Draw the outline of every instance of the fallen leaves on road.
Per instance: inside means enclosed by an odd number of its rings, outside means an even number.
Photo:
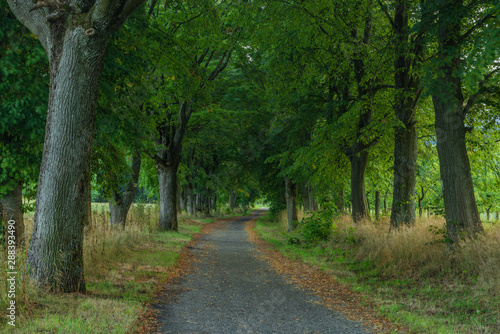
[[[335,278],[315,267],[298,260],[293,260],[287,257],[273,247],[260,237],[256,231],[256,219],[249,221],[246,225],[246,230],[249,234],[249,238],[256,247],[259,252],[256,256],[268,262],[274,270],[280,274],[285,275],[285,279],[290,283],[302,288],[305,292],[313,294],[320,298],[317,303],[333,310],[341,313],[349,319],[361,322],[375,333],[387,333],[391,332],[406,333],[410,332],[407,328],[400,326],[377,314],[372,304],[360,293],[354,292],[351,288],[336,281]]]

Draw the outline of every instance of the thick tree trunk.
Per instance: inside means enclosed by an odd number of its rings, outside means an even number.
[[[439,84],[435,85],[432,96],[435,113],[435,123],[437,139],[437,147],[443,192],[447,231],[447,238],[455,244],[460,238],[473,237],[477,234],[484,231],[481,222],[475,198],[470,166],[466,146],[464,121],[465,117],[461,80],[458,74],[461,69],[460,48],[460,37],[461,27],[457,19],[454,23],[449,21],[449,16],[454,14],[458,20],[461,13],[463,3],[446,0],[450,7],[449,12],[442,13],[440,20],[441,24],[438,36],[438,76]]]
[[[377,220],[379,219],[380,207],[380,191],[378,190],[376,190],[375,195],[375,219]]]
[[[499,211],[496,211],[495,218],[497,222],[499,219]]]
[[[103,65],[107,40],[124,22],[128,16],[142,4],[145,0],[72,1],[48,10],[47,2],[38,2],[35,8],[32,0],[8,0],[9,6],[20,21],[29,28],[42,44],[49,58],[50,72],[49,98],[44,148],[39,179],[34,225],[26,264],[31,276],[38,285],[66,292],[85,291],[83,264],[83,227],[88,216],[87,199],[88,187],[90,183],[90,161],[96,113],[97,94]]]
[[[51,76],[47,122],[44,149],[39,181],[34,226],[27,262],[31,277],[40,284],[48,286],[54,290],[61,290],[66,292],[85,291],[83,264],[83,227],[88,217],[87,199],[88,187],[90,183],[90,161],[95,121],[95,104],[104,57],[107,38],[101,36],[93,38],[87,36],[81,27],[73,30],[67,29],[62,36],[54,37],[50,60],[50,68]]]
[[[24,217],[23,212],[21,208],[22,202],[22,183],[18,183],[16,187],[12,191],[6,195],[0,200],[1,211],[0,219],[7,225],[9,221],[13,220],[15,240],[15,245],[19,247],[25,247],[25,236]],[[7,233],[9,230],[5,227],[5,232]],[[10,239],[6,235],[6,240]]]
[[[393,198],[390,224],[392,229],[400,226],[413,224],[415,220],[415,196],[417,149],[416,114],[416,108],[420,93],[418,89],[418,78],[411,72],[416,65],[422,49],[418,46],[413,55],[410,47],[415,47],[409,44],[410,33],[409,26],[410,3],[405,0],[396,0],[394,26],[395,40],[395,84],[396,92],[394,108],[395,114],[400,123],[395,130],[394,165],[394,177]]]
[[[162,230],[169,230],[178,231],[177,212],[177,169],[172,166],[164,166],[160,164],[156,164],[159,182],[160,206],[160,214],[159,225]]]
[[[288,232],[291,232],[295,227],[297,220],[298,222],[297,211],[297,186],[290,178],[285,178],[285,194],[287,206],[287,214],[288,228]]]
[[[109,204],[110,210],[111,222],[112,226],[124,228],[126,223],[126,219],[130,208],[136,195],[137,185],[140,173],[141,165],[141,151],[138,151],[133,154],[131,165],[131,174],[129,175],[129,179],[124,191],[123,194],[119,194],[118,186],[116,186],[114,197]]]
[[[351,167],[351,190],[352,212],[353,221],[358,222],[362,220],[370,217],[368,210],[365,189],[365,172],[368,159],[368,152],[365,150],[357,154],[350,155]]]

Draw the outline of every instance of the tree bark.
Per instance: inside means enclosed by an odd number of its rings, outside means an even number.
[[[51,76],[45,141],[38,188],[34,227],[26,265],[30,268],[31,277],[42,285],[47,285],[53,290],[61,290],[65,292],[85,291],[83,264],[83,227],[88,219],[87,195],[90,182],[90,161],[95,121],[95,104],[104,57],[107,38],[102,37],[88,38],[81,26],[73,30],[63,31],[55,30],[52,35],[53,41],[49,59]]]
[[[34,226],[28,253],[27,264],[31,276],[39,285],[66,292],[85,291],[85,284],[83,268],[83,227],[87,218],[87,203],[86,196],[90,182],[90,160],[95,121],[97,95],[107,41],[112,34],[125,22],[126,18],[142,4],[145,0],[95,0],[69,1],[56,9],[46,9],[46,2],[38,2],[36,7],[31,0],[8,0],[8,4],[18,19],[36,36],[43,46],[48,56],[50,68],[50,78],[49,97],[44,147],[38,187]]]
[[[140,173],[142,159],[141,156],[142,152],[140,150],[133,153],[131,165],[131,174],[129,175],[129,179],[123,193],[119,192],[118,186],[116,186],[113,199],[109,202],[111,221],[112,226],[124,228],[125,227],[127,215],[136,195],[137,185]]]
[[[23,183],[19,182],[14,189],[13,189],[0,200],[1,211],[0,219],[6,223],[5,234],[9,231],[7,227],[9,221],[13,219],[15,230],[14,228],[15,244],[16,246],[24,248],[25,246],[25,234],[24,217],[22,209],[22,184]],[[6,235],[6,240],[9,240],[7,233]]]
[[[232,190],[230,191],[229,192],[229,206],[231,210],[234,210],[236,207],[237,195],[236,191]]]
[[[419,77],[415,74],[422,48],[418,44],[414,46],[409,44],[410,34],[409,23],[410,3],[406,0],[396,0],[394,23],[395,43],[395,60],[394,64],[395,72],[395,101],[394,108],[395,114],[400,123],[395,130],[393,199],[390,224],[392,229],[404,225],[409,225],[415,223],[415,196],[417,152],[416,109],[420,94],[418,87]]]
[[[158,163],[156,166],[159,182],[160,206],[160,214],[159,225],[162,230],[169,230],[178,231],[177,212],[177,168],[174,166],[164,166]]]
[[[375,219],[377,220],[379,219],[380,207],[380,191],[378,190],[376,190],[375,195]]]
[[[351,191],[352,213],[353,220],[355,223],[370,217],[368,212],[366,196],[365,189],[365,172],[368,159],[368,151],[362,151],[357,154],[353,154],[349,156],[351,163]]]
[[[290,178],[285,178],[285,193],[287,209],[288,232],[291,232],[295,227],[297,220],[298,222],[297,211],[297,202],[296,204],[297,196],[297,186]]]
[[[158,174],[160,198],[160,212],[159,225],[160,229],[178,231],[177,212],[178,205],[177,196],[178,185],[177,180],[177,171],[179,166],[181,155],[183,138],[186,130],[187,124],[193,111],[192,106],[193,102],[185,101],[180,104],[176,123],[172,123],[172,114],[157,124],[158,136],[155,141],[157,152],[152,157],[156,162],[155,166]]]
[[[188,187],[186,184],[182,189],[180,193],[180,207],[181,211],[187,211],[187,193]]]
[[[459,1],[445,0],[444,2],[450,6],[449,10],[440,14],[440,25],[438,35],[438,77],[439,83],[434,86],[432,98],[435,112],[435,124],[437,139],[437,147],[443,191],[447,232],[447,238],[455,244],[460,238],[473,237],[484,230],[480,218],[475,198],[469,160],[466,147],[464,120],[465,116],[461,80],[458,74],[461,67],[460,35],[461,27],[459,22],[463,3]],[[456,19],[450,21],[450,15]]]

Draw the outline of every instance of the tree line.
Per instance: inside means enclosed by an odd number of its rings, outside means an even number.
[[[178,211],[209,213],[224,203],[230,209],[265,198],[274,210],[286,209],[291,231],[297,224],[297,204],[307,211],[334,207],[336,214],[350,214],[355,222],[370,219],[370,210],[379,218],[381,205],[390,216],[391,229],[414,224],[424,207],[445,215],[447,239],[450,246],[484,231],[477,204],[488,214],[498,211],[500,177],[498,92],[499,52],[499,4],[493,1],[340,1],[189,1],[97,0],[33,3],[25,0],[9,0],[2,8],[2,108],[0,189],[5,217],[16,217],[18,239],[22,245],[22,196],[36,198],[35,223],[28,250],[29,275],[40,284],[59,291],[85,291],[82,256],[83,229],[88,223],[93,192],[109,200],[112,225],[122,228],[138,188],[159,198],[161,229],[178,231]]]

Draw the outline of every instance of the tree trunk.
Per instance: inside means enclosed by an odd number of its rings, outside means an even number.
[[[193,191],[193,188],[191,184],[188,184],[187,187],[187,210],[189,215],[193,215],[195,212],[195,203]]]
[[[380,207],[380,191],[378,190],[376,190],[375,195],[375,219],[377,220],[379,219]]]
[[[423,212],[422,204],[422,200],[420,197],[418,200],[419,216],[419,218],[422,218]]]
[[[176,166],[165,166],[161,164],[156,164],[159,182],[160,208],[160,214],[159,225],[160,229],[178,231],[177,212],[177,170]]]
[[[229,206],[231,210],[234,210],[236,207],[237,196],[236,191],[232,190],[229,193]]]
[[[495,216],[497,222],[499,219],[499,211],[496,211],[496,215]]]
[[[371,214],[371,210],[369,196],[370,192],[367,192],[366,195],[366,200],[368,213],[369,215]]]
[[[384,214],[387,213],[387,200],[388,190],[386,190],[384,197],[383,203],[384,207]]]
[[[295,227],[297,220],[298,222],[297,213],[297,205],[296,201],[297,197],[297,186],[290,178],[285,178],[285,194],[287,206],[287,214],[288,228],[288,232],[291,232]]]
[[[176,195],[177,193],[176,200],[176,206],[177,212],[181,212],[181,197],[182,197],[180,180],[178,178],[177,180],[177,188]]]
[[[184,186],[180,191],[179,195],[180,199],[180,211],[187,211],[187,186]]]
[[[353,154],[349,156],[351,163],[351,190],[352,212],[353,221],[358,222],[366,218],[370,217],[368,212],[366,196],[365,189],[365,171],[368,159],[368,152],[365,150],[357,154]]]
[[[37,201],[34,226],[27,262],[31,276],[34,280],[55,290],[61,290],[65,292],[85,291],[83,264],[83,227],[88,218],[87,196],[90,179],[90,161],[96,113],[95,104],[104,57],[107,38],[99,37],[90,40],[82,28],[67,32],[54,42],[50,64],[51,77],[46,131],[44,149],[38,187]]]
[[[409,43],[410,34],[409,23],[410,4],[405,0],[396,0],[394,23],[395,43],[395,85],[396,91],[394,108],[395,114],[400,123],[395,130],[393,198],[390,223],[392,229],[400,226],[413,224],[415,220],[415,195],[417,151],[416,112],[417,103],[420,93],[418,89],[419,78],[413,73],[418,64],[422,49],[418,47],[412,52],[413,45]]]
[[[302,204],[304,208],[304,212],[307,211],[311,211],[311,207],[309,205],[309,191],[308,186],[307,188],[308,182],[306,181],[302,181],[302,189],[301,193],[302,197]]]
[[[487,209],[486,212],[486,219],[489,223],[490,219],[490,209],[491,207]]]
[[[464,121],[465,117],[461,80],[458,74],[461,69],[460,48],[460,37],[461,25],[456,21],[451,23],[449,19],[450,15],[459,19],[462,1],[454,2],[447,0],[450,10],[440,14],[440,24],[438,36],[438,79],[439,83],[434,86],[432,98],[435,112],[435,124],[437,139],[437,147],[443,192],[447,231],[447,238],[455,244],[459,239],[466,237],[474,237],[477,233],[484,232],[475,198],[470,166],[466,146]]]
[[[136,151],[132,157],[131,168],[131,173],[123,194],[119,192],[118,186],[116,185],[114,197],[110,203],[109,202],[111,222],[112,226],[124,228],[125,227],[127,215],[136,195],[137,185],[140,173],[142,159],[141,156],[142,151]]]
[[[49,11],[41,6],[34,7],[32,0],[8,0],[9,6],[20,21],[27,26],[42,44],[49,58],[50,72],[50,84],[44,147],[39,179],[33,231],[26,264],[31,276],[38,285],[65,292],[85,292],[83,264],[83,227],[88,217],[87,199],[86,195],[90,184],[90,161],[96,114],[96,101],[106,48],[107,40],[144,1],[138,0],[81,1],[76,4],[73,2]],[[42,1],[38,5],[48,4]]]
[[[342,188],[337,194],[335,202],[335,205],[339,211],[340,216],[344,215],[344,205],[345,207],[344,200],[344,192]]]
[[[25,246],[25,233],[24,220],[23,212],[21,208],[22,202],[22,184],[23,183],[19,182],[14,189],[13,189],[6,195],[0,200],[0,204],[2,211],[0,216],[1,220],[5,222],[5,234],[9,231],[7,227],[9,221],[13,220],[14,229],[15,245],[24,248]],[[6,240],[9,240],[7,233],[6,235]]]

